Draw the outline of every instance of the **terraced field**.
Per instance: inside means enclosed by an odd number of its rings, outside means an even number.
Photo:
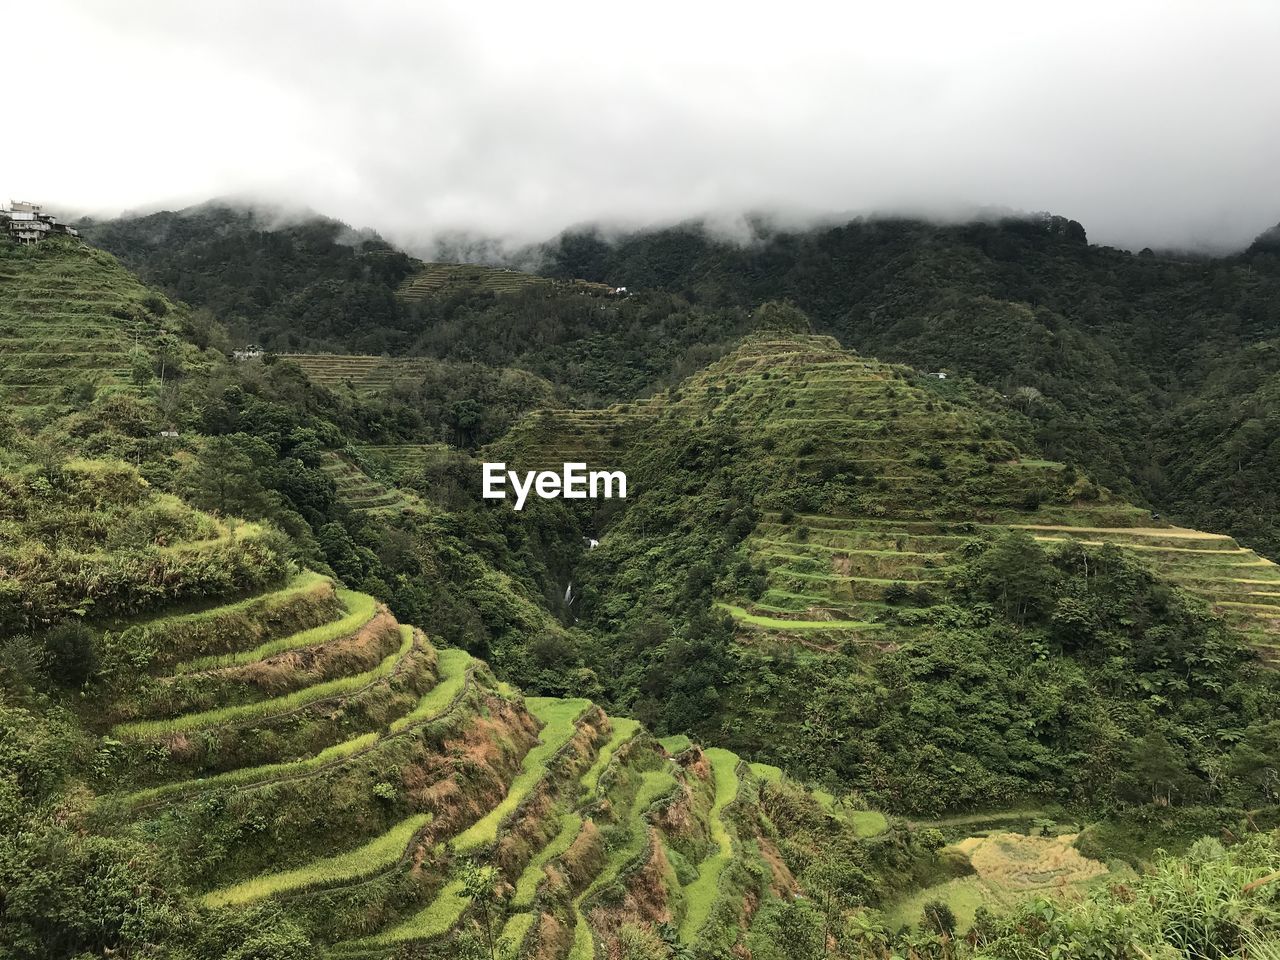
[[[762,778],[727,750],[702,751],[685,740],[674,755],[633,720],[608,717],[587,699],[523,698],[461,649],[440,649],[373,598],[282,563],[264,580],[200,582],[100,623],[106,648],[129,647],[137,667],[81,705],[102,739],[89,784],[94,792],[87,828],[132,837],[163,856],[174,881],[193,891],[210,911],[244,911],[270,901],[309,935],[325,957],[393,957],[424,944],[446,956],[463,955],[486,917],[522,957],[589,958],[612,956],[623,924],[670,922],[692,943],[710,938],[730,946],[744,938],[754,904],[792,891],[759,853],[770,829],[759,805],[759,792],[781,776]],[[82,496],[123,525],[166,502],[126,467],[87,463],[68,471],[64,499],[33,515],[0,518],[24,539],[75,511]],[[221,556],[232,524],[185,509],[161,549],[197,570]],[[498,895],[474,902],[476,870]],[[678,850],[692,873],[682,883],[669,867]],[[17,596],[29,586],[21,579],[5,586]]]
[[[538,410],[524,417],[503,437],[483,450],[480,455],[486,460],[502,460],[518,470],[560,469],[564,462],[583,462],[593,467],[607,465],[609,469],[628,469],[628,461],[635,444],[645,429],[652,425],[656,408],[645,402],[634,402],[601,409],[570,410],[558,409]]]
[[[1175,528],[1091,526],[1086,505],[1075,505],[1069,512],[1070,524],[1051,521],[1069,519],[1049,506],[1024,519],[1039,521],[976,525],[966,522],[870,519],[799,514],[783,522],[779,514],[767,515],[747,543],[749,554],[767,566],[768,589],[759,600],[721,605],[747,630],[802,634],[807,638],[826,634],[875,641],[883,637],[863,632],[896,623],[899,632],[912,611],[927,608],[944,596],[946,577],[958,561],[961,549],[976,537],[1013,529],[1028,531],[1039,543],[1054,544],[1077,541],[1094,545],[1110,544],[1141,559],[1161,575],[1206,601],[1269,660],[1280,654],[1280,568],[1225,536]],[[891,604],[885,599],[896,594],[900,599]]]
[[[408,278],[397,291],[396,296],[404,302],[419,302],[432,296],[467,288],[502,294],[518,292],[526,288],[552,285],[554,281],[547,278],[518,271],[472,264],[438,263],[424,263],[422,271]]]
[[[368,476],[355,463],[338,453],[326,452],[321,468],[335,483],[339,499],[352,511],[374,514],[385,513],[399,513],[410,506],[409,495],[398,488],[387,485]]]
[[[56,239],[47,243],[23,247],[8,243],[0,244],[0,400],[14,408],[72,405],[101,387],[131,388],[132,353],[137,347],[149,359],[157,335],[165,329],[169,304],[127,272],[108,254],[69,240]]]
[[[532,289],[556,287],[597,295],[605,295],[613,292],[608,285],[579,280],[564,282],[515,270],[481,265],[436,262],[424,264],[420,272],[408,278],[397,291],[396,296],[405,303],[417,303],[435,296],[462,291],[480,291],[500,295],[517,293]]]
[[[313,382],[332,389],[347,388],[363,395],[391,390],[398,383],[411,384],[421,380],[432,362],[424,359],[351,354],[284,354],[286,359],[299,365]]]
[[[767,591],[756,602],[726,596],[721,606],[742,625],[744,638],[787,637],[810,648],[833,648],[839,644],[892,642],[892,634],[911,630],[913,616],[941,599],[962,547],[975,538],[1017,528],[1046,544],[1073,542],[1113,545],[1143,560],[1160,574],[1204,599],[1270,660],[1280,655],[1280,568],[1226,536],[1175,527],[1106,494],[1056,462],[1021,457],[1010,444],[994,438],[978,417],[939,398],[928,381],[910,370],[859,357],[820,337],[759,337],[684,385],[674,410],[750,426],[774,459],[788,459],[830,478],[830,509],[822,513],[767,512],[744,549],[767,569]]]
[[[642,452],[660,464],[674,436],[694,436],[712,429],[734,436],[748,452],[776,501],[786,502],[788,479],[797,474],[826,483],[822,510],[767,510],[743,551],[766,569],[767,589],[757,600],[724,595],[718,606],[738,622],[745,643],[777,640],[820,654],[854,644],[875,646],[898,642],[943,596],[960,551],[972,539],[1020,528],[1047,545],[1074,540],[1095,545],[1114,544],[1206,601],[1268,659],[1280,659],[1280,568],[1225,536],[1174,527],[1108,494],[1060,463],[1022,455],[973,409],[949,402],[946,386],[913,370],[858,356],[827,337],[759,334],[678,387],[644,401],[598,410],[541,410],[524,417],[504,438],[484,450],[486,459],[504,459],[522,469],[556,468],[567,460],[625,468],[641,496],[646,478],[631,469]]]
[[[449,453],[452,448],[442,443],[434,444],[367,444],[359,447],[361,454],[373,463],[382,463],[398,478],[402,476],[413,476],[419,474],[428,466]]]

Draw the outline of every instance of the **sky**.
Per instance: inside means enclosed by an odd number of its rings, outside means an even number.
[[[10,70],[1,96],[9,134],[28,126],[34,136],[0,152],[0,196],[103,214],[179,207],[221,196],[313,209],[416,248],[455,230],[527,243],[591,221],[631,228],[706,216],[729,231],[744,213],[770,213],[785,221],[901,213],[960,219],[976,210],[1049,211],[1082,221],[1092,241],[1127,247],[1239,248],[1280,219],[1280,3],[1275,0],[1074,0],[1070,2],[782,2],[482,3],[301,0],[42,0],[6,4],[0,16],[10,56],[33,57],[35,70]]]

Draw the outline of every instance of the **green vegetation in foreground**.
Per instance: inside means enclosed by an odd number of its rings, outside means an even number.
[[[817,338],[777,338],[682,386],[645,404],[655,428],[632,444],[635,410],[578,417],[580,447],[633,456],[647,495],[601,517],[602,547],[584,559],[574,641],[548,624],[546,582],[581,554],[580,526],[559,503],[497,521],[449,496],[466,456],[423,466],[433,496],[373,519],[357,517],[313,467],[375,423],[396,441],[425,421],[464,447],[494,433],[496,399],[468,426],[466,384],[426,385],[379,406],[313,388],[290,362],[223,363],[214,318],[202,319],[201,338],[157,379],[138,356],[127,393],[85,385],[67,420],[21,415],[0,424],[5,629],[0,660],[0,816],[0,943],[19,960],[165,952],[209,960],[252,949],[257,960],[297,960],[404,920],[410,883],[398,865],[370,885],[210,913],[183,891],[208,890],[249,875],[238,855],[278,872],[335,834],[361,844],[418,785],[394,775],[401,759],[447,768],[481,817],[511,779],[514,704],[450,720],[492,730],[508,748],[501,778],[482,768],[491,751],[438,752],[445,725],[312,781],[159,811],[140,823],[95,816],[92,834],[72,815],[81,787],[133,781],[170,743],[115,749],[94,711],[127,705],[154,654],[146,624],[279,586],[299,562],[322,562],[454,645],[488,652],[505,676],[531,678],[541,691],[576,691],[593,670],[603,696],[664,731],[679,730],[787,764],[792,773],[919,816],[1048,798],[1128,816],[1085,838],[1103,861],[1116,849],[1143,860],[1160,833],[1246,837],[1225,851],[1202,842],[1155,881],[1079,909],[1061,902],[994,921],[978,942],[986,956],[1084,953],[1079,941],[1136,956],[1244,956],[1246,932],[1276,942],[1275,839],[1247,837],[1245,810],[1273,824],[1276,697],[1268,675],[1223,638],[1202,609],[1125,559],[1131,553],[1220,595],[1234,622],[1261,624],[1265,592],[1210,585],[1276,573],[1234,550],[1190,541],[1112,556],[1091,534],[1005,537],[1003,527],[1039,520],[1107,529],[1148,521],[1149,512],[1119,502],[1074,468],[1009,467],[1015,433],[1051,432],[1052,420],[1013,412],[996,396],[984,415],[955,409],[947,399],[980,396],[957,377],[923,397],[917,374],[824,348]],[[801,957],[975,952],[957,939],[931,950],[926,931],[861,943],[846,924],[863,907],[898,903],[894,882],[928,888],[953,873],[929,858],[934,836],[896,821],[893,842],[859,844],[853,828],[786,781],[737,792],[731,842],[757,880],[766,829],[802,886],[793,902],[763,897],[750,912],[731,866],[694,947],[705,954],[721,934],[765,960]],[[621,950],[607,917],[636,879],[649,839],[666,844],[671,823],[627,806],[621,794],[591,849],[569,864],[591,897],[567,903],[546,891],[579,954]],[[842,643],[815,660],[778,654],[817,635],[773,639],[756,626],[708,614],[719,597],[766,618],[844,617],[888,623],[877,650]],[[337,700],[263,725],[262,737],[298,733],[263,760],[309,752],[308,726],[338,710],[352,726],[335,737],[379,736]],[[581,304],[601,338],[569,349],[597,354],[615,310],[631,310],[648,336],[672,320],[643,293],[603,312]],[[1245,443],[1195,466],[1242,488],[1257,467]],[[478,926],[456,892],[437,911],[457,936],[433,951],[464,954]],[[444,324],[414,322],[388,349],[431,352],[412,330],[437,338],[470,319],[465,309]],[[138,463],[138,471],[61,464],[62,450],[96,450]],[[316,615],[291,627],[257,611],[236,626],[263,640],[315,623]],[[448,883],[446,856],[423,861],[423,897]],[[538,787],[496,826],[498,850]],[[63,278],[52,275],[29,299],[59,300]],[[884,518],[881,529],[832,529],[862,515]],[[171,415],[182,431],[176,443],[151,439]],[[673,856],[672,875],[693,882],[698,864]],[[258,521],[236,538],[214,515]],[[1241,258],[1218,270],[1225,284],[1253,267]],[[805,934],[815,949],[795,950],[776,933]],[[548,814],[537,835],[553,835],[566,806]],[[106,510],[116,487],[142,499]],[[360,465],[371,486],[388,483],[375,464]],[[1271,416],[1248,427],[1269,444]],[[780,564],[766,541],[793,543]],[[649,383],[667,365],[632,368]],[[688,784],[689,771],[668,763],[674,781]],[[715,802],[700,783],[698,813]],[[168,662],[208,652],[172,649]],[[516,383],[507,409],[526,407]],[[173,493],[210,512],[197,518]],[[547,318],[524,303],[510,314]],[[471,385],[505,376],[491,367]],[[49,357],[66,345],[52,332]]]
[[[303,775],[354,755],[373,746],[384,736],[376,732],[371,732],[329,747],[311,757],[298,760],[243,768],[199,779],[167,784],[138,791],[121,798],[127,806],[141,806],[169,797],[187,793],[287,779]],[[454,701],[465,685],[467,669],[474,659],[464,651],[452,648],[438,651],[437,662],[439,682],[423,696],[413,711],[392,723],[389,728],[392,733],[398,733],[415,725],[433,720]]]
[[[610,721],[612,728],[610,737],[606,744],[600,748],[597,758],[581,779],[581,784],[585,792],[590,795],[595,793],[600,778],[618,749],[631,739],[640,730],[641,725],[633,719],[622,717],[612,717]]]
[[[352,693],[389,676],[413,646],[412,628],[404,627],[402,643],[398,651],[388,656],[375,668],[364,673],[339,678],[299,690],[282,697],[260,701],[245,705],[220,708],[161,720],[137,721],[119,725],[113,731],[116,736],[127,738],[143,738],[230,724],[237,724],[286,713],[319,701]]]
[[[622,868],[643,851],[648,835],[648,824],[644,814],[652,804],[669,793],[677,784],[668,764],[664,764],[662,768],[644,773],[625,820],[629,828],[626,842],[610,851],[604,866],[594,880],[574,901],[575,928],[573,945],[568,960],[591,960],[594,950],[594,941],[590,927],[581,911],[581,905],[592,895],[614,879]]]
[[[175,669],[176,673],[191,673],[209,669],[237,666],[259,661],[290,650],[321,645],[355,633],[372,620],[377,611],[377,600],[366,594],[340,588],[336,592],[346,612],[340,619],[265,643],[254,649],[226,655],[210,655],[180,664]]]
[[[391,723],[390,728],[392,732],[397,732],[433,718],[447,708],[466,686],[468,669],[474,659],[465,651],[455,648],[437,650],[437,666],[439,682],[421,698],[412,711]]]
[[[583,821],[579,814],[570,812],[560,815],[560,830],[533,858],[518,878],[512,900],[513,906],[524,907],[532,903],[543,874],[543,866],[566,851],[580,832]]]
[[[385,833],[355,850],[314,861],[300,868],[261,876],[211,892],[202,899],[210,907],[237,905],[279,894],[296,891],[311,887],[337,884],[363,878],[389,866],[401,858],[411,839],[432,820],[431,814],[417,814],[403,821]]]
[[[453,846],[456,851],[465,853],[491,843],[496,839],[499,825],[519,804],[545,774],[548,761],[574,735],[576,719],[590,706],[590,701],[583,699],[564,699],[545,697],[526,698],[527,707],[543,724],[539,743],[526,754],[520,770],[502,801],[487,814],[453,840]]]
[[[463,879],[455,879],[446,884],[433,901],[425,908],[404,922],[382,933],[358,942],[352,946],[387,944],[420,939],[429,939],[443,935],[453,928],[470,902],[470,898],[465,894]]]
[[[698,865],[698,877],[684,888],[686,912],[679,931],[680,940],[684,943],[691,943],[706,922],[717,895],[720,876],[733,857],[733,843],[722,817],[723,810],[736,799],[739,785],[737,773],[738,757],[729,751],[711,747],[704,752],[710,762],[715,789],[715,798],[709,814],[710,838],[717,849]]]
[[[269,764],[232,770],[204,778],[175,782],[145,789],[124,796],[120,799],[127,807],[143,806],[183,794],[232,787],[247,787],[266,781],[282,780],[305,774],[351,756],[374,745],[379,739],[379,733],[370,732],[326,748],[314,756],[294,761]]]

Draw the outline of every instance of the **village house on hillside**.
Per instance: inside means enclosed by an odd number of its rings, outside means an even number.
[[[0,210],[0,222],[9,238],[19,243],[28,244],[36,243],[50,234],[60,234],[75,237],[79,235],[76,230],[65,224],[58,223],[56,217],[42,213],[40,205],[27,202],[12,201],[8,210]]]

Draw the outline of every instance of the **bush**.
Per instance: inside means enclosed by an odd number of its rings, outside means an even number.
[[[956,926],[956,917],[949,905],[943,900],[932,900],[925,904],[922,911],[921,924],[923,929],[934,934],[950,936],[954,934]]]
[[[60,623],[49,630],[44,639],[44,646],[47,656],[48,674],[53,681],[65,686],[81,686],[92,677],[98,666],[95,632],[80,620],[70,620]]]
[[[904,583],[899,581],[890,584],[884,591],[884,596],[885,602],[895,606],[904,603],[911,595],[911,589]]]

